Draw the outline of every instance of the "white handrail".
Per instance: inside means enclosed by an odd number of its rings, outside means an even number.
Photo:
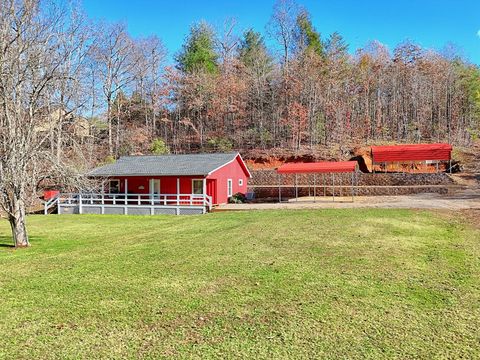
[[[44,214],[46,215],[48,214],[48,210],[56,204],[58,204],[59,200],[59,195],[55,195],[55,196],[44,202]]]
[[[205,206],[210,210],[212,206],[212,197],[205,194],[140,194],[108,193],[67,193],[65,194],[60,194],[57,198],[58,202],[62,204],[87,205],[102,205],[139,206],[143,205],[158,206]]]

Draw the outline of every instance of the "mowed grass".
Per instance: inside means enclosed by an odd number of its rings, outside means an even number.
[[[480,232],[456,219],[448,219],[428,212],[377,209],[353,210],[295,210],[216,213],[200,216],[161,216],[155,217],[66,215],[32,216],[28,218],[32,247],[23,251],[0,246],[0,358],[25,359],[160,358],[229,359],[332,358],[480,358]],[[1,243],[9,244],[9,225],[3,220],[0,224]]]

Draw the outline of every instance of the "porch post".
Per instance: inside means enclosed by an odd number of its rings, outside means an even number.
[[[313,194],[314,202],[315,204],[316,198],[316,175],[314,172],[314,179],[313,184],[314,182]]]
[[[149,181],[149,185],[148,183],[149,189],[149,193],[150,203],[152,207],[154,204],[153,187],[153,179],[150,178]]]
[[[180,196],[179,198],[180,190],[180,178],[177,178],[177,207],[179,204]]]
[[[125,189],[124,187],[125,199],[125,204],[129,205],[128,204],[128,180],[129,179],[125,178],[124,185]]]
[[[203,178],[202,182],[203,196],[203,206],[206,206],[207,192],[206,182],[206,178]],[[192,201],[192,196],[190,199],[191,203]],[[232,183],[232,187],[233,189],[233,185]]]

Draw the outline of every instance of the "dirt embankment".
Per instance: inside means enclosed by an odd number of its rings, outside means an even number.
[[[243,157],[250,169],[255,170],[274,169],[285,163],[294,162],[336,161],[348,160],[353,156],[350,148],[338,146],[333,146],[329,147],[323,146],[319,146],[313,149],[305,148],[295,151],[285,149],[277,148],[265,150],[258,149],[242,152]]]
[[[438,170],[435,162],[428,164],[422,161],[418,162],[398,163],[389,163],[385,169],[384,164],[377,164],[373,165],[370,146],[339,146],[318,146],[314,148],[305,148],[295,151],[277,148],[273,149],[263,150],[258,149],[247,151],[242,153],[250,169],[255,170],[274,169],[285,163],[294,162],[337,161],[354,160],[358,162],[360,171],[367,173],[372,172],[434,173],[438,171],[442,172],[448,168],[448,162],[445,161],[438,164]],[[478,157],[480,153],[480,141],[478,141],[470,147],[454,147],[453,158],[453,163],[456,164],[455,171],[463,171],[480,173],[480,160]]]

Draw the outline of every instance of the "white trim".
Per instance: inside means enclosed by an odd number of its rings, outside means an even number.
[[[238,180],[238,184],[239,186],[243,186],[243,179],[241,178],[239,179]]]
[[[228,198],[233,196],[233,180],[230,178],[228,178],[227,181],[227,196]]]
[[[240,154],[240,153],[237,152],[233,159],[227,162],[213,170],[208,173],[207,176],[208,176],[217,171],[223,167],[235,161],[237,157],[238,156],[242,162],[248,175],[248,178],[252,178],[252,176],[247,167],[243,159]]]

